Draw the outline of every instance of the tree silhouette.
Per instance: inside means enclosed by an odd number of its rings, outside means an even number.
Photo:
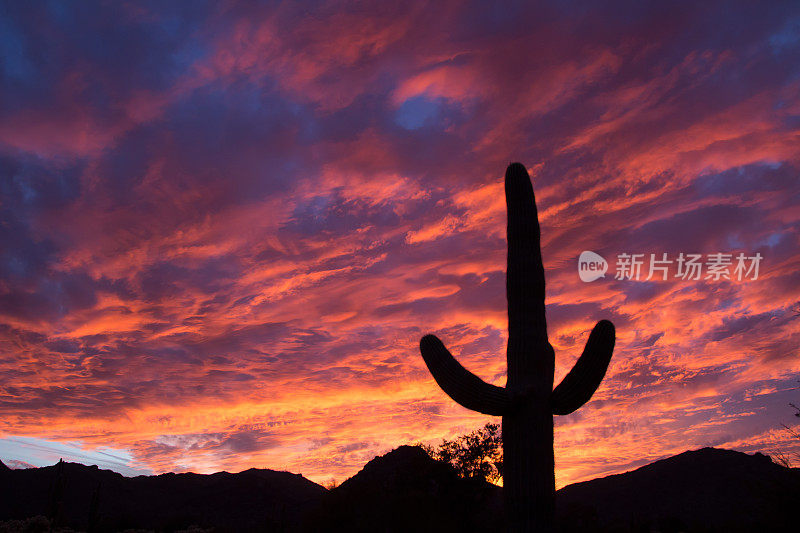
[[[794,467],[800,459],[800,453],[785,453],[780,447],[776,447],[772,454],[773,459],[779,464],[788,468]],[[781,425],[786,433],[792,438],[800,442],[800,434],[795,427],[782,423],[779,425]],[[795,410],[794,416],[800,418],[800,407],[799,407],[793,403],[789,403],[789,406]]]
[[[451,464],[461,477],[477,478],[492,482],[499,482],[502,478],[503,463],[502,440],[499,423],[487,423],[486,425],[467,434],[459,436],[451,440],[445,440],[435,449],[431,447],[424,447],[432,458]]]

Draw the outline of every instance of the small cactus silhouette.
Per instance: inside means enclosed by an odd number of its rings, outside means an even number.
[[[501,416],[504,457],[503,481],[507,520],[510,530],[548,532],[553,530],[555,489],[553,437],[553,415],[566,415],[578,409],[590,399],[605,375],[615,343],[615,329],[611,322],[602,320],[595,326],[578,361],[557,387],[553,389],[555,354],[548,340],[545,311],[545,280],[540,245],[540,232],[533,188],[526,168],[521,163],[513,163],[506,169],[505,192],[508,216],[507,235],[508,246],[506,287],[508,310],[507,383],[504,388],[488,384],[464,368],[435,335],[427,335],[421,339],[420,349],[426,365],[439,386],[454,400],[466,408],[490,415]]]
[[[60,525],[64,509],[64,504],[63,500],[64,494],[66,476],[64,470],[64,462],[62,457],[55,466],[54,476],[51,482],[49,496],[47,514],[53,526]]]

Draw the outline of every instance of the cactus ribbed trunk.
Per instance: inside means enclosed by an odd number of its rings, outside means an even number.
[[[506,292],[508,304],[507,389],[513,396],[529,398],[503,415],[502,430],[504,449],[504,492],[509,525],[512,531],[535,531],[548,532],[552,530],[555,488],[553,438],[553,417],[550,407],[555,361],[554,352],[548,341],[545,311],[545,279],[540,247],[540,229],[532,185],[523,165],[511,165],[507,171],[505,189],[508,215],[507,236],[508,247]]]
[[[592,331],[580,359],[554,391],[553,386],[555,354],[548,341],[545,308],[545,280],[540,244],[540,231],[534,193],[527,171],[523,165],[514,162],[506,171],[505,188],[508,217],[507,235],[508,243],[507,287],[508,313],[507,384],[505,388],[487,384],[459,364],[438,338],[430,334],[422,338],[420,347],[425,363],[441,388],[459,404],[482,413],[502,416],[502,433],[504,453],[503,480],[507,522],[511,531],[548,533],[553,530],[555,489],[553,439],[553,416],[571,413],[588,401],[601,382],[613,351],[615,332],[611,322],[602,319]]]
[[[555,488],[553,438],[553,418],[549,410],[533,404],[522,405],[516,413],[504,415],[502,419],[502,426],[504,473],[503,480],[507,522],[511,531],[529,532],[527,531],[548,532],[552,531]]]

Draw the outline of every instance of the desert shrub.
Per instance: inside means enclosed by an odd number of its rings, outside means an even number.
[[[477,478],[496,483],[502,479],[503,457],[500,425],[496,423],[487,423],[486,425],[470,433],[459,436],[451,440],[445,440],[436,448],[429,446],[422,446],[429,455],[435,459],[451,464],[460,476],[467,478]]]

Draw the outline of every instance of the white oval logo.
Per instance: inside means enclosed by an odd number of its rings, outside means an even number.
[[[591,251],[583,251],[580,255],[578,261],[578,271],[580,279],[585,282],[591,282],[605,276],[604,275],[608,268],[608,264],[603,257]]]

